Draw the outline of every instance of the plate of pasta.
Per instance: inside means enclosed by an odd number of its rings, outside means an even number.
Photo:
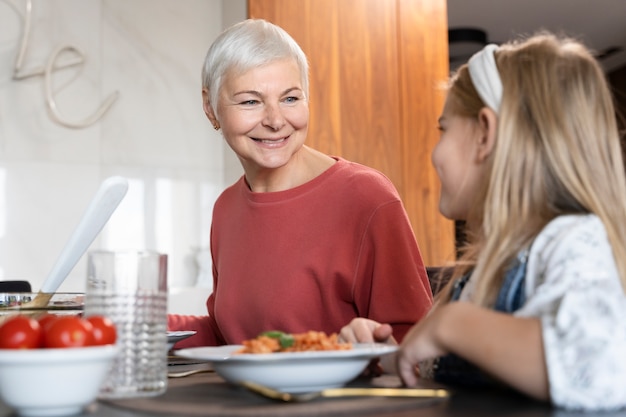
[[[279,340],[280,349],[271,351],[250,351],[250,345],[264,336],[262,333],[259,337],[246,341],[241,345],[230,345],[211,347],[200,347],[177,350],[174,354],[186,358],[210,362],[214,370],[227,381],[234,384],[250,381],[282,391],[294,393],[315,391],[342,386],[361,374],[372,359],[391,354],[397,350],[397,346],[376,343],[368,344],[343,344],[334,342],[320,347],[309,344],[304,348],[296,342],[290,345],[279,337],[271,337]],[[323,333],[315,332],[317,338],[336,340],[336,334],[326,337]],[[291,336],[307,339],[303,334],[290,335],[281,332],[264,332],[286,335],[287,339]]]

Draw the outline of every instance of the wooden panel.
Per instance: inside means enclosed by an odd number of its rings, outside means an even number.
[[[440,265],[455,258],[454,238],[454,223],[444,218],[439,212],[438,207],[440,184],[431,162],[431,153],[439,137],[437,129],[437,120],[442,109],[445,96],[439,84],[445,81],[448,75],[447,14],[445,1],[421,0],[400,0],[399,42],[401,46],[399,66],[401,85],[402,133],[405,148],[403,166],[405,170],[405,188],[402,194],[425,259],[429,265]]]
[[[398,59],[396,36],[397,14],[394,1],[366,0],[335,1],[339,10],[339,27],[343,29],[339,38],[339,46],[341,73],[340,83],[342,152],[348,158],[373,167],[385,173],[393,182],[400,191],[403,187],[403,172],[401,163],[402,151],[397,65]]]
[[[397,187],[406,206],[426,263],[434,266],[452,258],[454,253],[453,225],[438,213],[438,180],[430,162],[430,152],[438,137],[436,122],[443,98],[434,89],[436,80],[442,80],[447,74],[447,30],[445,0],[248,0],[249,16],[268,20],[281,26],[302,46],[310,61],[310,92],[311,118],[308,144],[316,149],[376,168],[386,174]]]

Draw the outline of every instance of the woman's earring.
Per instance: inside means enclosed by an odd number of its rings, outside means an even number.
[[[216,122],[213,126],[216,131],[220,129],[220,127],[219,123]]]

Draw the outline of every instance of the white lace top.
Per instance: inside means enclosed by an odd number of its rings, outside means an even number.
[[[514,315],[524,317],[537,317],[541,319],[544,349],[546,357],[552,404],[569,409],[613,409],[626,406],[626,297],[620,283],[612,251],[602,222],[594,215],[570,215],[557,218],[547,225],[534,241],[529,256],[525,283],[526,293],[526,303]]]

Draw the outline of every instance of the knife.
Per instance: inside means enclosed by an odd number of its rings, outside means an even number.
[[[356,388],[346,387],[325,389],[320,391],[304,393],[290,393],[281,391],[250,381],[244,381],[240,384],[256,393],[272,399],[287,402],[302,402],[311,400],[320,397],[337,397],[360,396],[408,397],[419,398],[447,398],[450,394],[446,389],[401,388]]]

